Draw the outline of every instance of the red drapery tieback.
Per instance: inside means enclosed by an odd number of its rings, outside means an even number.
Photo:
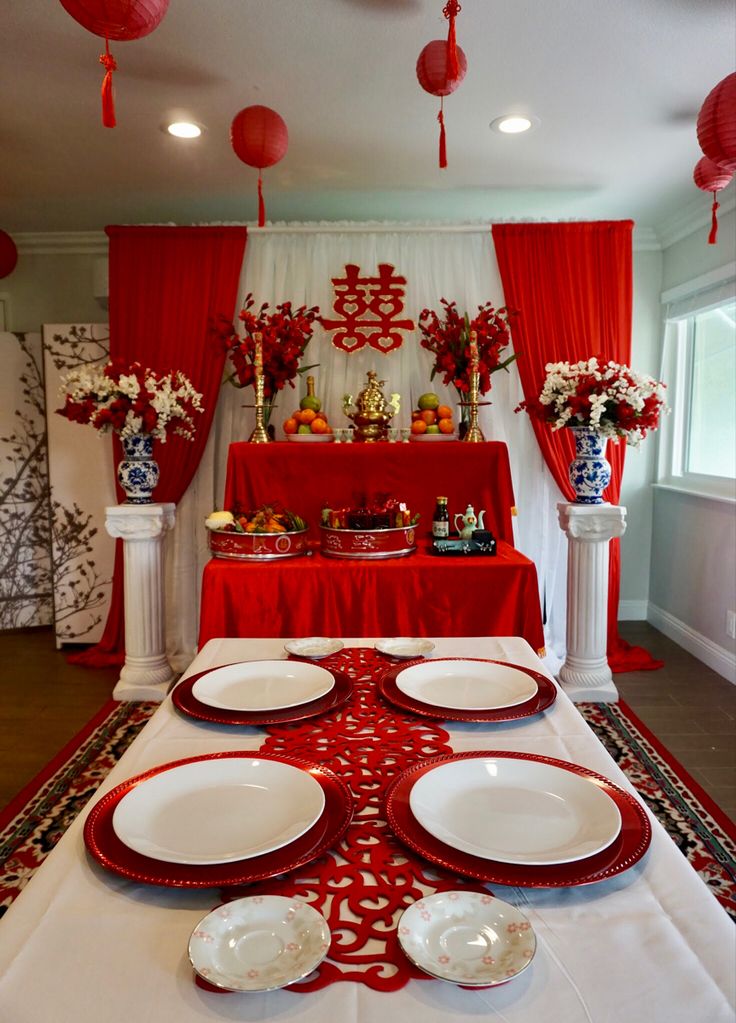
[[[220,316],[233,319],[247,235],[246,227],[133,227],[116,226],[106,228],[110,241],[110,358],[129,363],[137,360],[159,372],[180,369],[202,395],[203,413],[196,417],[194,441],[174,435],[155,445],[154,456],[160,467],[160,479],[154,497],[157,502],[179,502],[199,465],[208,437],[221,385],[225,353],[215,338],[214,326]],[[93,667],[122,663],[124,656],[122,541],[118,541],[111,604],[103,637],[97,645],[69,660]],[[122,456],[117,436],[114,440],[115,466]],[[118,500],[124,500],[124,493],[117,487]]]
[[[525,399],[537,398],[542,391],[546,362],[575,361],[599,355],[625,365],[630,363],[632,299],[632,221],[613,222],[493,225],[492,232],[506,304],[522,313],[514,325],[515,349],[522,354],[517,363]],[[661,668],[646,650],[628,645],[618,634],[617,620],[620,586],[620,541],[610,541],[608,609],[608,662],[614,672]],[[533,429],[546,463],[565,500],[575,500],[566,472],[574,454],[574,442],[570,430],[552,431],[548,425],[532,419]],[[603,498],[616,505],[619,501],[625,454],[625,441],[608,444],[607,457],[611,464],[612,478]]]

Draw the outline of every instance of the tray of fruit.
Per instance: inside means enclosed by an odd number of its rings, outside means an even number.
[[[326,414],[322,408],[322,402],[316,395],[314,389],[314,380],[313,376],[307,376],[307,394],[300,400],[299,407],[283,424],[284,432],[288,441],[303,442],[329,442],[334,441],[333,431]]]
[[[348,508],[325,508],[322,512],[322,522],[320,527],[321,553],[326,556],[340,558],[368,558],[383,559],[410,555],[416,548],[416,526],[420,516],[395,499],[381,498]]]
[[[307,538],[308,530],[306,522],[293,512],[279,509],[271,505],[264,505],[255,511],[243,512],[217,511],[210,514],[205,522],[208,532],[209,547],[214,557],[239,560],[273,560],[299,556],[308,552]]]
[[[417,403],[417,408],[411,412],[412,418],[410,438],[411,442],[420,441],[449,441],[457,439],[453,418],[452,408],[441,403],[439,397],[431,391],[420,396]]]

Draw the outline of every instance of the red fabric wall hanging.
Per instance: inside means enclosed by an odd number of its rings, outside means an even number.
[[[106,228],[110,241],[110,358],[130,362],[137,360],[158,371],[181,370],[202,394],[204,411],[197,419],[194,442],[174,435],[155,445],[154,454],[162,474],[154,496],[157,502],[179,502],[198,466],[206,444],[221,385],[225,351],[211,332],[219,316],[232,321],[247,234],[246,227],[114,227]],[[96,646],[68,660],[93,667],[122,663],[124,656],[124,633],[121,541],[118,540],[111,605],[103,637]],[[123,457],[117,436],[114,440],[115,464]],[[124,493],[118,488],[118,500],[124,500]]]
[[[706,98],[701,108],[697,122],[697,135],[703,154],[727,172],[736,172],[736,72],[733,72],[716,85]]]
[[[4,231],[0,230],[0,279],[6,277],[13,272],[17,263],[18,254],[16,246],[11,236]]]
[[[708,244],[715,244],[717,239],[717,211],[719,207],[717,200],[717,193],[728,185],[733,177],[733,173],[723,169],[706,157],[702,157],[695,166],[693,179],[698,188],[713,194],[711,228],[708,240]]]
[[[507,306],[521,310],[514,327],[514,348],[522,354],[517,363],[525,398],[537,397],[542,389],[546,362],[586,359],[596,354],[628,365],[631,348],[632,281],[632,221],[613,222],[492,225],[492,233]],[[632,647],[618,636],[617,619],[620,585],[620,541],[611,540],[608,605],[608,661],[613,672],[660,668],[662,664],[640,647]],[[575,500],[566,472],[575,452],[572,434],[565,429],[554,432],[542,422],[531,420],[542,454],[565,501]],[[609,443],[607,456],[612,468],[612,479],[604,498],[615,505],[619,502],[626,443]]]
[[[167,11],[170,0],[60,0],[63,7],[79,24],[92,33],[105,39],[106,43],[105,52],[99,59],[106,71],[102,87],[103,126],[112,127],[116,125],[112,85],[112,74],[118,67],[109,49],[109,40],[126,41],[141,38],[151,33],[160,23]]]
[[[441,98],[441,103],[438,119],[440,126],[439,155],[439,166],[444,169],[447,165],[446,148],[446,137],[443,110],[443,98],[455,91],[463,80],[467,70],[467,60],[461,48],[456,45],[457,73],[453,75],[450,68],[450,55],[447,40],[434,40],[426,45],[421,52],[417,61],[416,74],[420,85],[426,92]]]
[[[288,130],[284,121],[278,113],[265,106],[255,105],[243,109],[236,115],[231,124],[230,137],[232,148],[241,161],[259,170],[258,183],[258,225],[265,226],[265,208],[262,189],[262,169],[272,166],[282,159],[288,149]]]

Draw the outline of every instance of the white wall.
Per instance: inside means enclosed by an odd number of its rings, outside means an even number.
[[[736,662],[736,641],[726,634],[726,611],[736,609],[736,508],[733,504],[656,488],[653,506],[649,620],[722,674],[733,679]],[[670,246],[663,253],[663,291],[688,282],[709,271],[732,263],[736,255],[736,211],[721,218],[717,245],[707,245],[707,230],[702,229]]]
[[[39,331],[43,323],[74,323],[95,322],[106,318],[103,310],[93,295],[93,274],[95,262],[100,258],[99,254],[67,252],[51,254],[29,253],[21,250],[16,268],[9,276],[0,280],[0,294],[9,296],[10,320],[5,329],[18,332]]]

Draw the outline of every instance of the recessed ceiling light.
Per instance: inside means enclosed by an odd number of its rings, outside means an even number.
[[[202,133],[202,127],[192,122],[180,121],[169,123],[166,127],[166,131],[170,134],[178,138],[190,139],[199,137]]]
[[[519,115],[505,115],[494,120],[490,126],[493,130],[506,134],[516,134],[526,132],[539,123],[537,119]]]

